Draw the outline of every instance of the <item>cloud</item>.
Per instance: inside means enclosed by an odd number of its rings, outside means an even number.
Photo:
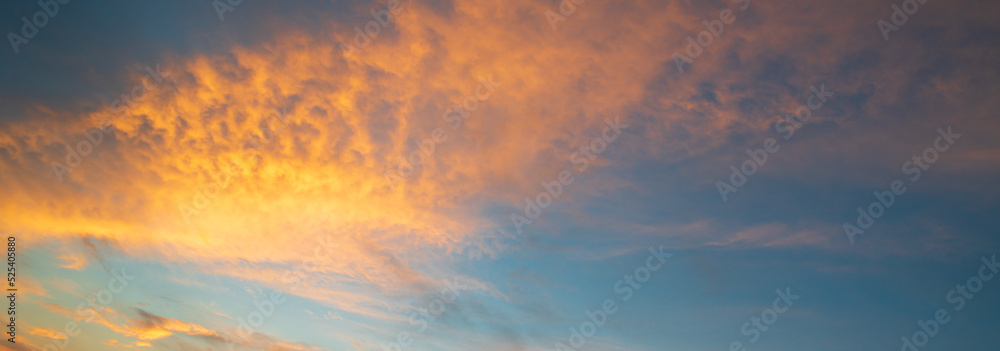
[[[68,318],[81,322],[92,322],[105,327],[119,335],[119,339],[110,339],[103,341],[106,345],[130,348],[141,347],[152,347],[161,343],[172,345],[186,345],[193,348],[186,340],[198,340],[214,344],[218,347],[226,347],[224,343],[229,342],[256,350],[315,350],[315,348],[305,344],[283,341],[257,332],[248,338],[243,338],[224,332],[220,332],[195,323],[186,322],[179,319],[160,316],[139,308],[129,308],[123,311],[109,306],[98,305],[94,308],[82,308],[86,313],[78,313],[56,304],[43,304],[44,308]],[[35,328],[30,334],[51,337],[53,335],[65,337],[65,335],[44,328]],[[225,330],[236,331],[238,326],[230,320]],[[131,339],[123,341],[120,338]]]
[[[6,343],[0,344],[0,350],[7,351],[42,351],[43,349],[37,346],[26,340],[21,339],[16,343]]]
[[[641,134],[623,147],[677,161],[669,154],[689,157],[710,151],[736,133],[766,132],[773,116],[800,104],[809,83],[838,80],[835,70],[846,55],[836,53],[859,42],[817,34],[855,26],[860,23],[823,21],[816,4],[796,4],[794,9],[754,2],[692,66],[692,71],[680,76],[672,66],[671,54],[685,46],[684,38],[703,29],[697,19],[718,10],[686,3],[584,4],[554,32],[541,15],[551,6],[529,0],[491,4],[454,2],[445,17],[437,7],[409,1],[393,26],[356,54],[344,58],[329,37],[353,40],[352,28],[333,23],[323,33],[307,33],[289,26],[282,40],[228,48],[228,53],[176,57],[160,65],[168,78],[123,113],[109,107],[71,119],[43,106],[36,106],[36,119],[10,124],[0,141],[7,152],[1,167],[14,176],[8,190],[13,200],[1,210],[15,219],[4,228],[52,235],[89,235],[126,241],[132,253],[175,252],[196,260],[261,258],[285,263],[309,250],[309,244],[286,242],[275,234],[291,227],[304,237],[332,235],[345,246],[341,262],[370,262],[368,284],[392,274],[393,265],[375,270],[373,252],[410,245],[449,252],[479,249],[482,235],[498,225],[478,216],[478,210],[494,203],[517,206],[522,194],[537,191],[537,181],[557,173],[573,148],[598,133],[605,117],[640,112]],[[82,132],[97,125],[111,117],[115,128],[60,184],[54,180],[51,162],[65,162],[66,147],[87,139]],[[386,186],[384,177],[438,127],[449,137],[397,190]],[[445,111],[475,91],[479,79],[491,75],[503,85],[455,130],[442,117]],[[179,207],[216,188],[219,194],[186,223]],[[252,137],[270,140],[256,157],[239,152]],[[899,69],[865,69],[873,81],[890,82]],[[747,101],[765,101],[760,113],[744,114],[739,107]],[[792,48],[815,37],[825,44],[798,51]],[[792,22],[762,21],[763,15],[795,18]],[[287,111],[287,125],[271,118],[276,111]],[[595,21],[615,24],[617,32],[590,25]],[[234,164],[245,170],[228,176],[223,171]],[[838,89],[852,89],[855,82],[837,82]],[[428,259],[402,255],[399,262]],[[825,112],[816,121],[837,121]],[[133,80],[138,83],[146,73],[139,68]],[[347,274],[344,263],[330,268]],[[849,6],[841,5],[830,9],[845,13]],[[65,121],[53,127],[45,121]]]
[[[294,294],[338,310],[383,321],[399,321],[400,299],[425,294],[436,282],[461,270],[464,260],[489,259],[517,245],[503,214],[569,165],[568,156],[601,132],[605,118],[621,116],[633,126],[612,153],[594,162],[606,172],[579,181],[564,221],[593,225],[615,223],[622,236],[677,239],[677,247],[832,247],[817,228],[765,222],[738,227],[715,212],[636,216],[616,222],[593,212],[591,200],[614,197],[612,190],[642,189],[630,175],[661,166],[679,177],[655,180],[665,188],[702,188],[727,175],[725,169],[752,141],[773,136],[773,122],[805,101],[811,85],[824,84],[838,94],[834,102],[818,111],[795,140],[809,136],[812,147],[785,144],[759,177],[871,182],[882,178],[835,171],[852,164],[883,164],[909,148],[910,131],[887,139],[875,125],[939,126],[939,113],[971,99],[953,119],[967,124],[971,138],[995,132],[995,69],[957,70],[958,66],[991,67],[997,56],[950,43],[982,40],[971,33],[998,11],[995,5],[962,22],[954,11],[920,18],[933,34],[914,24],[885,44],[872,23],[886,8],[872,2],[754,2],[681,74],[672,59],[722,8],[736,9],[731,2],[674,1],[584,2],[553,31],[544,14],[557,7],[552,1],[495,1],[405,2],[403,12],[368,45],[345,57],[337,43],[354,41],[353,23],[338,22],[300,28],[288,23],[266,23],[276,34],[269,40],[221,43],[212,50],[178,53],[157,61],[166,78],[146,77],[145,63],[122,67],[132,86],[149,86],[141,97],[114,107],[27,105],[28,118],[0,121],[0,216],[0,230],[22,233],[26,245],[81,240],[84,246],[60,253],[60,267],[79,271],[107,256],[106,246],[131,259],[187,266],[199,273],[244,279],[263,287],[291,291],[288,273],[309,265],[315,278],[304,282]],[[138,342],[169,339],[173,335],[207,338],[222,336],[207,327],[138,311],[134,316],[104,310],[99,323]],[[996,172],[996,142],[980,142],[975,150],[952,153],[962,173]],[[385,180],[439,128],[446,136],[410,175],[392,187]],[[629,243],[580,254],[585,259],[601,260],[634,252],[637,246]],[[470,100],[485,79],[501,82],[487,99]],[[460,121],[445,113],[466,102],[477,104]],[[696,200],[676,200],[671,205],[704,209]],[[495,291],[490,283],[462,276],[485,291]],[[645,204],[625,203],[617,209],[630,214]],[[59,182],[55,162],[70,169]],[[104,132],[96,129],[108,118],[114,124]],[[542,250],[580,251],[551,245]],[[255,143],[261,147],[254,154],[243,151]],[[261,269],[240,270],[247,262]]]
[[[66,339],[67,335],[63,333],[48,329],[35,327],[31,327],[33,328],[28,331],[29,334],[34,335],[55,339]]]
[[[73,251],[63,251],[57,258],[63,261],[63,263],[58,265],[60,267],[79,271],[84,269],[87,265],[87,261],[86,256],[79,252]]]
[[[18,288],[23,294],[48,298],[52,296],[48,292],[43,285],[39,282],[29,277],[22,277],[18,282]]]
[[[161,317],[141,309],[136,308],[134,318],[110,306],[95,305],[90,308],[82,307],[78,309],[79,313],[56,304],[45,304],[42,306],[51,311],[80,322],[92,322],[103,326],[123,336],[145,341],[155,340],[170,336],[176,333],[195,336],[199,335],[218,336],[216,332],[197,324],[183,322],[177,319]]]
[[[292,29],[286,39],[251,47],[233,46],[228,54],[179,58],[161,65],[168,78],[122,114],[109,107],[71,120],[38,105],[38,120],[12,124],[0,141],[7,152],[1,167],[18,177],[6,187],[14,200],[0,209],[19,221],[3,224],[8,229],[37,233],[37,238],[83,235],[120,242],[125,254],[162,260],[213,262],[246,259],[291,265],[312,250],[316,238],[332,237],[341,249],[322,269],[330,278],[379,286],[415,286],[434,278],[410,268],[415,263],[433,262],[448,252],[490,251],[480,235],[495,230],[493,224],[477,215],[477,189],[490,189],[481,195],[500,201],[515,201],[505,189],[533,187],[535,174],[547,174],[548,145],[578,142],[602,126],[604,119],[641,97],[640,72],[591,71],[583,67],[597,67],[593,50],[575,50],[570,42],[556,42],[552,57],[531,55],[548,44],[540,42],[500,51],[493,41],[510,42],[509,33],[496,28],[509,27],[535,39],[549,30],[542,22],[522,16],[522,4],[491,4],[484,8],[459,2],[453,10],[463,15],[444,19],[435,10],[413,2],[399,18],[395,37],[385,37],[348,58],[340,57],[335,44]],[[394,189],[387,186],[384,175],[436,128],[446,129],[448,137],[416,174]],[[106,118],[113,118],[114,128],[67,176],[65,184],[53,179],[52,162],[65,162],[66,148],[87,139],[82,132],[99,125]],[[456,130],[441,118],[453,103],[475,93],[480,78],[491,77],[503,84]],[[636,39],[622,36],[628,51],[605,58],[618,66],[655,67],[641,56],[642,47]],[[178,208],[191,205],[206,189],[220,193],[188,223]],[[270,140],[258,155],[248,156],[239,151],[253,135]],[[234,164],[245,170],[226,176],[211,190],[219,175]],[[286,124],[268,118],[276,111],[287,111]],[[303,241],[289,242],[278,233],[290,230]],[[577,86],[581,79],[603,82],[601,87]],[[469,27],[481,28],[477,38],[460,35]],[[41,121],[57,118],[66,122],[55,126]],[[566,96],[554,96],[546,91],[573,91]],[[526,72],[514,67],[550,67]],[[389,57],[409,57],[405,65]],[[80,260],[64,265],[79,269]]]
[[[104,344],[115,347],[122,347],[130,349],[133,349],[141,347],[149,347],[153,346],[150,343],[142,341],[138,341],[133,344],[125,343],[121,343],[114,339],[111,339],[104,342]]]

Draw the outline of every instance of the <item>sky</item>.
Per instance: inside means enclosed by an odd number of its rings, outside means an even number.
[[[996,350],[1000,303],[998,268],[1000,209],[1000,44],[1000,3],[992,1],[518,0],[368,0],[298,1],[231,0],[133,1],[9,0],[0,5],[0,169],[0,230],[8,239],[8,317],[0,350],[487,350],[732,350]]]

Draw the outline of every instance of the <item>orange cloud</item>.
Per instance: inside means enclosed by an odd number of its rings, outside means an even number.
[[[54,146],[84,140],[79,132],[112,117],[115,128],[68,176],[67,184],[54,183],[47,165],[21,168],[15,173],[37,172],[9,189],[15,201],[0,206],[0,212],[20,219],[3,224],[6,228],[52,236],[87,234],[121,241],[129,254],[167,260],[196,260],[205,263],[243,259],[294,264],[314,247],[312,237],[332,237],[341,249],[323,268],[328,275],[381,287],[405,285],[429,279],[407,267],[414,262],[435,259],[415,254],[416,250],[484,251],[482,234],[496,229],[465,205],[484,186],[529,187],[535,180],[521,171],[551,158],[547,145],[581,140],[607,116],[642,97],[641,68],[630,72],[591,72],[608,87],[556,97],[544,92],[580,90],[573,86],[594,63],[591,52],[575,50],[570,42],[536,43],[514,50],[499,50],[494,41],[510,41],[509,33],[492,28],[523,24],[522,34],[535,37],[550,30],[542,21],[522,22],[515,5],[457,3],[461,20],[448,21],[416,2],[398,19],[399,38],[385,38],[347,58],[339,57],[335,45],[299,32],[255,48],[233,47],[231,57],[205,56],[181,59],[161,65],[171,81],[131,107],[124,118],[108,108],[57,127],[29,123],[13,128],[0,144],[17,149],[18,158],[4,168],[30,161],[21,151],[55,149],[44,161],[60,160],[65,148]],[[387,186],[384,175],[415,147],[411,139],[428,137],[434,128],[446,129],[448,138],[415,176],[394,189]],[[452,104],[476,92],[478,78],[491,76],[503,84],[455,129],[441,117]],[[605,58],[619,66],[655,67],[635,51]],[[268,142],[256,155],[240,152],[251,136]],[[182,205],[199,208],[189,224],[179,210]],[[483,29],[478,38],[460,34],[469,26]],[[66,268],[80,268],[83,262],[66,255]],[[554,45],[553,56],[534,56],[540,48]],[[383,249],[397,256],[397,264],[385,264]],[[286,110],[280,132],[272,113]],[[628,48],[642,50],[637,40],[623,37]],[[290,229],[301,241],[289,242],[281,235]],[[233,165],[243,170],[227,176],[222,172]],[[505,201],[508,191],[491,194]]]
[[[85,255],[80,252],[68,251],[63,251],[57,258],[63,261],[63,263],[58,265],[60,267],[75,270],[83,270],[87,265],[87,259]]]
[[[44,328],[32,327],[32,329],[28,331],[29,334],[34,335],[55,339],[66,339],[68,336],[64,333]]]
[[[54,304],[43,304],[44,308],[68,318],[78,321],[89,321],[107,328],[125,337],[136,338],[140,340],[155,340],[170,336],[176,333],[195,336],[219,336],[216,332],[197,324],[183,322],[177,319],[163,317],[152,314],[140,309],[136,309],[138,317],[128,317],[120,311],[110,306],[96,305],[97,309],[83,307],[82,310],[91,313],[77,313],[67,308]]]
[[[606,116],[638,114],[637,141],[622,140],[621,148],[671,162],[706,152],[737,132],[768,130],[771,115],[747,119],[739,103],[758,94],[774,94],[774,110],[797,105],[802,97],[779,90],[786,84],[808,85],[805,80],[836,76],[834,54],[853,44],[838,36],[823,38],[826,45],[804,54],[792,49],[821,31],[839,33],[861,25],[848,21],[824,21],[829,12],[801,10],[819,5],[756,2],[681,76],[674,71],[670,55],[685,45],[684,37],[698,33],[705,12],[694,3],[653,1],[584,3],[554,31],[543,14],[555,8],[551,2],[523,1],[453,1],[451,14],[418,2],[407,2],[396,23],[370,45],[345,58],[332,37],[347,42],[353,39],[349,26],[331,24],[320,34],[284,27],[278,40],[247,47],[232,45],[225,54],[168,58],[160,65],[168,80],[122,115],[110,107],[86,113],[36,106],[31,120],[5,123],[0,130],[0,191],[6,195],[0,206],[0,231],[28,233],[26,243],[90,236],[117,241],[125,254],[156,261],[193,263],[206,273],[232,275],[282,289],[283,270],[240,272],[230,269],[240,262],[269,263],[284,267],[300,267],[322,241],[337,249],[315,268],[324,279],[304,286],[300,294],[343,310],[383,318],[394,308],[378,296],[412,293],[453,269],[455,254],[496,253],[496,237],[507,238],[506,229],[481,216],[492,204],[511,205],[540,190],[538,182],[556,175],[573,149],[598,134]],[[756,90],[746,86],[758,69],[737,74],[732,65],[761,66],[785,52],[816,73]],[[61,184],[53,174],[52,163],[66,161],[66,145],[74,149],[88,138],[82,132],[100,125],[108,117],[114,126]],[[384,177],[439,127],[447,136],[413,175],[391,188]],[[177,333],[207,335],[195,325],[160,322],[141,328],[106,322],[116,332],[147,341]],[[444,114],[477,90],[481,79],[490,76],[502,84],[457,126]],[[817,242],[806,233],[783,242],[767,239],[767,230],[742,232],[722,243],[749,242],[766,245]],[[864,77],[889,92],[904,84],[889,70]],[[83,269],[87,258],[71,253],[60,257],[68,269]],[[753,13],[780,15],[796,21],[760,21]],[[244,152],[251,140],[261,146],[255,153]],[[619,186],[617,179],[605,179],[596,186]],[[834,12],[856,11],[851,6],[838,5]],[[136,82],[146,73],[137,67]],[[706,93],[705,84],[721,87]]]
[[[51,297],[46,289],[38,282],[30,278],[30,276],[22,277],[18,282],[18,288],[23,294],[27,295],[43,297]]]

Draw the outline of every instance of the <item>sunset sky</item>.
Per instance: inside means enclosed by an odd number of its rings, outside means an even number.
[[[593,350],[686,351],[995,350],[1000,341],[1000,283],[994,257],[1000,252],[1000,1],[513,0],[152,1],[10,0],[0,5],[5,42],[0,49],[0,229],[16,249],[16,341],[0,341],[0,350],[477,350],[492,351]]]

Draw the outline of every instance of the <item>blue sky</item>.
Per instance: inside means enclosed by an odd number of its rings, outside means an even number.
[[[887,1],[810,2],[674,1],[440,1],[222,2],[67,2],[25,43],[0,48],[0,191],[0,229],[15,240],[18,296],[16,343],[0,343],[5,350],[397,350],[457,350],[823,350],[908,350],[916,335],[918,350],[991,350],[996,341],[997,281],[988,278],[1000,241],[996,234],[1000,169],[997,23],[1000,5],[973,1],[911,3]],[[22,34],[22,21],[55,4],[12,0],[0,14],[6,39]],[[924,344],[921,326],[941,310],[948,314]],[[844,226],[868,227],[850,241]],[[906,187],[881,203],[895,181]],[[860,225],[858,207],[875,221]],[[597,310],[608,318],[595,324]]]

